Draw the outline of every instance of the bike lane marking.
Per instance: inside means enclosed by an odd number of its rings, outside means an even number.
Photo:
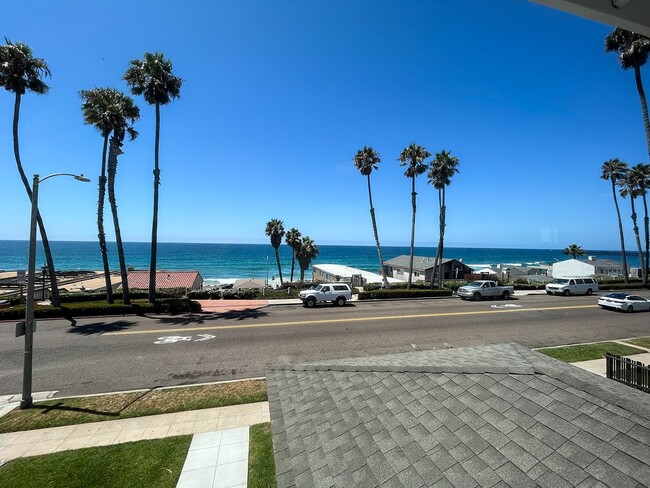
[[[211,330],[221,330],[270,327],[315,325],[324,324],[377,321],[443,317],[512,313],[538,311],[566,310],[575,309],[597,308],[597,305],[577,305],[571,306],[506,309],[462,312],[452,312],[423,314],[403,315],[382,316],[376,317],[362,317],[339,319],[329,319],[298,321],[245,324],[233,325],[223,325],[144,330],[137,330],[109,332],[104,333],[103,336],[122,335],[130,335],[153,334],[183,332],[182,333]]]

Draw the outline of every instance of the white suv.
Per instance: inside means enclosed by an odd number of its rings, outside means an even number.
[[[557,294],[566,296],[580,294],[585,294],[589,295],[599,290],[598,283],[594,278],[560,278],[556,279],[551,283],[546,285],[546,292],[552,295]]]
[[[345,305],[346,301],[352,299],[352,292],[348,284],[343,283],[330,283],[326,284],[321,284],[310,290],[304,290],[299,293],[299,297],[302,301],[305,307],[312,307],[318,302],[326,302],[331,301],[334,305],[339,306]]]

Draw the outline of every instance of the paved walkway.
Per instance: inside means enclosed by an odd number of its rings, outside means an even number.
[[[195,434],[179,482],[178,487],[225,488],[246,486],[248,459],[248,426],[270,421],[268,402],[248,404],[134,418],[81,424],[11,433],[0,434],[0,465],[17,458],[44,454],[88,447],[108,445],[148,439],[155,439],[179,435]],[[205,481],[211,477],[211,484]]]

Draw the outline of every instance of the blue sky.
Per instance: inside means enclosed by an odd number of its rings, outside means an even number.
[[[322,244],[373,244],[365,178],[356,171],[351,158],[366,144],[380,151],[383,161],[371,178],[381,243],[406,246],[410,238],[410,184],[396,158],[412,140],[434,153],[446,148],[460,159],[459,172],[448,189],[447,246],[562,248],[574,242],[588,249],[617,249],[619,240],[610,187],[599,178],[602,162],[616,156],[630,163],[649,162],[633,73],[620,70],[613,54],[603,54],[604,37],[613,28],[522,0],[457,0],[453,2],[346,0],[127,2],[119,0],[109,4],[83,1],[30,1],[29,14],[14,6],[4,6],[0,33],[11,40],[25,42],[51,66],[50,94],[23,96],[20,132],[22,156],[26,173],[81,172],[94,179],[89,185],[57,177],[41,185],[39,204],[51,240],[96,240],[96,202],[102,138],[82,121],[78,90],[107,86],[128,90],[121,78],[131,59],[141,58],[145,51],[160,51],[173,61],[175,74],[185,79],[181,98],[162,108],[159,241],[266,243],[265,222],[276,217]],[[149,241],[151,225],[154,109],[135,96],[142,115],[136,125],[141,137],[125,144],[119,162],[116,189],[124,241]],[[14,164],[11,134],[13,94],[0,92],[0,239],[28,239],[29,204]],[[434,246],[437,241],[437,197],[422,176],[417,180],[418,200],[416,246]],[[629,250],[634,248],[627,200],[623,203]],[[642,71],[650,91],[650,67]],[[113,240],[112,226],[107,225],[109,240]]]

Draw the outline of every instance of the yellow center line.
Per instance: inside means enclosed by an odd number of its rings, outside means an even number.
[[[229,325],[222,325],[195,327],[172,328],[145,330],[136,330],[112,332],[108,332],[103,335],[127,335],[198,331],[211,330],[219,330],[253,328],[288,326],[297,326],[342,323],[353,322],[376,321],[441,317],[446,317],[472,315],[493,314],[520,312],[543,311],[594,308],[598,305],[578,305],[574,306],[549,307],[541,308],[524,308],[458,312],[433,313],[421,314],[368,317],[333,319],[314,320],[283,322],[264,323]]]

